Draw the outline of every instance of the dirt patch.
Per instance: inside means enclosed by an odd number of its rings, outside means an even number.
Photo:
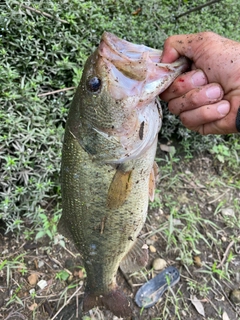
[[[231,296],[232,289],[239,289],[240,284],[239,215],[239,198],[240,192],[235,183],[239,176],[228,174],[208,156],[199,156],[187,161],[179,157],[172,161],[165,162],[163,153],[159,155],[160,179],[154,203],[150,204],[148,217],[141,236],[147,244],[155,248],[150,255],[149,263],[146,269],[126,279],[119,271],[118,278],[118,283],[132,301],[139,286],[158,273],[152,270],[152,263],[155,258],[160,257],[166,261],[168,265],[173,265],[180,271],[181,277],[180,282],[166,292],[161,299],[154,307],[142,310],[132,303],[133,315],[132,320],[151,319],[186,319],[197,320],[201,318],[206,319],[240,319],[240,312],[237,304]],[[96,308],[83,315],[81,311],[81,302],[84,294],[85,276],[80,256],[70,242],[66,240],[66,249],[59,245],[50,243],[47,238],[37,243],[24,240],[24,236],[17,239],[12,235],[0,235],[0,319],[32,319],[39,320],[56,319],[60,320],[79,319],[117,319],[109,311]],[[197,309],[193,304],[192,299],[197,300]],[[201,305],[205,316],[200,315],[201,311],[199,305]]]

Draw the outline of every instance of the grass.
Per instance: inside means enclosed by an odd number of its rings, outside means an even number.
[[[59,216],[59,204],[61,200],[59,174],[62,140],[67,112],[74,90],[61,91],[78,85],[86,58],[97,45],[103,31],[108,30],[133,42],[140,42],[153,47],[162,47],[164,39],[170,34],[192,32],[209,29],[239,41],[239,35],[235,27],[238,20],[238,9],[240,5],[238,1],[224,1],[178,19],[173,18],[204,1],[185,1],[181,2],[171,1],[118,1],[107,0],[103,1],[71,1],[66,11],[64,1],[32,2],[8,0],[1,7],[0,19],[1,23],[0,40],[0,74],[1,78],[0,113],[1,146],[0,154],[1,168],[0,195],[0,217],[7,225],[6,231],[14,231],[17,235],[29,228],[28,237],[35,237],[33,229],[42,227],[44,222],[40,215],[55,215],[55,221]],[[181,137],[180,143],[185,151],[190,157],[193,150],[204,150],[220,141],[224,142],[221,137],[201,137],[183,128],[177,119],[164,109],[165,118],[161,135],[167,139]],[[220,160],[224,152],[228,153],[230,162],[231,155],[227,149],[217,147],[212,151]],[[235,148],[240,148],[236,138]],[[57,90],[61,92],[54,94],[48,94]]]
[[[174,257],[174,260],[179,262],[189,275],[185,278],[187,285],[187,291],[204,299],[208,299],[213,289],[225,294],[223,282],[227,282],[229,287],[234,287],[235,269],[235,261],[238,260],[235,247],[239,245],[239,210],[238,183],[238,179],[232,180],[231,176],[239,176],[238,172],[239,160],[238,156],[230,157],[231,149],[235,143],[227,143],[223,148],[220,144],[218,150],[229,150],[229,152],[221,152],[222,161],[217,157],[219,168],[222,174],[218,175],[214,174],[210,175],[203,172],[203,176],[195,171],[188,170],[193,160],[186,159],[184,164],[179,164],[178,154],[174,155],[175,161],[169,154],[170,162],[165,159],[158,158],[160,165],[160,179],[159,184],[160,188],[157,192],[156,201],[151,205],[152,210],[157,212],[159,208],[167,214],[167,221],[161,224],[160,228],[156,229],[147,236],[150,237],[154,234],[161,234],[161,239],[165,239],[166,248],[166,252],[162,253],[165,257]],[[176,296],[172,296],[168,304],[165,299],[164,312],[173,306],[177,308],[178,300],[184,299],[181,294],[181,289],[177,290]],[[194,257],[196,256],[200,257],[201,265],[196,267]],[[232,215],[224,214],[224,208],[232,208]],[[211,252],[210,256],[201,261],[204,252]],[[166,314],[161,318],[155,319],[170,319],[171,312]],[[176,319],[182,319],[176,310],[175,311]],[[205,205],[210,202],[215,204],[213,207]],[[215,146],[210,150],[210,154],[214,154]],[[186,189],[187,186],[191,186],[190,191],[186,193]],[[218,310],[220,318],[222,311]],[[185,312],[190,308],[186,306]],[[185,194],[182,194],[182,190],[185,190]],[[214,199],[208,198],[212,195]]]

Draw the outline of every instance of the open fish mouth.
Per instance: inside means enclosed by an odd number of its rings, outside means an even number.
[[[165,64],[160,62],[161,60],[162,50],[153,49],[144,45],[134,44],[120,38],[108,32],[104,32],[101,41],[98,52],[104,63],[108,73],[109,81],[109,89],[113,97],[117,99],[122,99],[133,96],[139,96],[146,101],[158,95],[167,88],[178,75],[188,69],[188,63],[186,59],[182,57],[175,62],[170,64]]]

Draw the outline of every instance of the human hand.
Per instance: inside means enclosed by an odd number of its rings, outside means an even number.
[[[165,42],[161,63],[171,63],[181,56],[186,56],[192,61],[191,71],[181,75],[175,80],[171,86],[160,95],[161,99],[168,102],[168,108],[173,114],[178,115],[183,124],[188,128],[201,134],[225,134],[237,132],[236,123],[236,118],[238,110],[240,106],[240,43],[222,37],[212,32],[201,32],[203,33],[171,36]]]

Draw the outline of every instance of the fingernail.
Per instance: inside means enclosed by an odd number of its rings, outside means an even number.
[[[229,103],[220,103],[222,104],[218,105],[217,110],[221,115],[226,116],[224,115],[228,114],[229,110],[230,110],[230,106]]]
[[[208,88],[206,92],[207,97],[210,99],[216,99],[220,98],[222,92],[221,91],[220,87],[216,86],[212,86]]]
[[[192,75],[192,81],[195,87],[196,86],[201,86],[207,84],[207,80],[205,75],[202,71],[198,71]]]

